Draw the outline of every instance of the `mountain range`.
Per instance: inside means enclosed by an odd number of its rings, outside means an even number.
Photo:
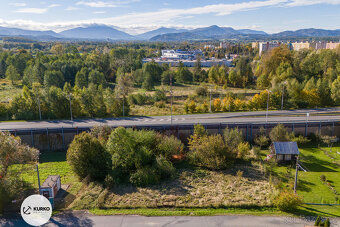
[[[207,27],[199,28],[190,30],[170,28],[163,27],[137,35],[132,35],[109,26],[96,24],[90,26],[74,28],[57,33],[53,31],[37,31],[14,28],[0,27],[0,36],[5,37],[22,37],[37,40],[107,40],[105,41],[130,40],[171,41],[198,40],[244,39],[262,39],[295,38],[326,37],[340,37],[340,29],[334,30],[316,29],[312,28],[293,31],[285,31],[274,34],[267,34],[266,32],[247,29],[243,29],[237,30],[230,27],[220,27],[215,25]]]

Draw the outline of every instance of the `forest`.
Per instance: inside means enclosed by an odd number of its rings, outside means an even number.
[[[270,109],[278,109],[309,108],[335,106],[340,105],[340,48],[333,50],[320,50],[306,49],[299,51],[291,51],[288,46],[283,45],[259,56],[256,49],[252,49],[248,44],[236,45],[232,48],[218,49],[205,49],[203,58],[215,56],[217,58],[238,53],[232,67],[222,66],[214,66],[210,68],[202,68],[200,63],[202,59],[198,57],[194,68],[188,68],[181,64],[177,67],[171,67],[166,64],[160,65],[154,62],[142,64],[142,58],[159,56],[160,50],[173,47],[168,44],[131,44],[94,48],[84,45],[57,44],[42,48],[32,44],[30,49],[0,49],[0,78],[10,81],[13,87],[21,88],[20,94],[13,95],[8,101],[0,103],[0,119],[6,120],[66,119],[70,117],[71,108],[73,118],[115,117],[128,116],[132,107],[147,105],[164,108],[170,105],[170,84],[179,90],[183,87],[193,84],[195,92],[183,97],[183,101],[177,100],[179,108],[185,113],[204,112],[212,111],[216,112],[256,110],[265,109],[269,99]],[[235,88],[242,90],[257,90],[253,96],[249,97],[231,92]],[[192,44],[184,43],[175,47],[190,49],[201,48],[200,44]],[[208,104],[211,93],[215,95],[210,109]]]

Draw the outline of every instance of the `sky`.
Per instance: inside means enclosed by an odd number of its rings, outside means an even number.
[[[105,24],[114,27],[131,34],[138,34],[161,27],[184,28],[190,29],[215,25],[226,27],[232,27],[236,29],[249,29],[260,30],[270,33],[274,33],[286,30],[294,30],[306,28],[340,29],[340,0],[223,0],[104,0],[26,0],[0,0],[0,26],[37,30],[52,30],[58,32],[71,28],[93,24]]]

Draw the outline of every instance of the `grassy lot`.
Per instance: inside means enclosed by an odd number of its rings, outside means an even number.
[[[275,182],[276,178],[268,179],[263,176],[263,169],[254,162],[252,166],[248,163],[238,164],[232,169],[227,171],[213,171],[196,168],[190,168],[186,165],[178,166],[178,173],[176,179],[163,182],[159,185],[142,188],[129,185],[118,186],[108,190],[95,183],[85,184],[79,181],[66,161],[65,152],[41,154],[39,168],[42,182],[48,175],[57,174],[61,176],[62,183],[70,185],[63,203],[58,207],[62,209],[87,209],[94,214],[102,215],[125,214],[136,214],[150,216],[175,215],[216,215],[237,214],[260,215],[293,215],[282,212],[271,206],[271,199],[275,194],[275,188],[271,185],[281,184],[285,187],[292,186],[295,170],[286,166],[276,166],[272,169],[282,183]],[[308,147],[301,149],[301,161],[308,168],[308,172],[299,171],[298,194],[303,197],[304,202],[313,203],[336,203],[336,197],[331,189],[320,180],[320,175],[324,174],[338,192],[340,189],[339,171],[340,167],[333,163],[331,158],[327,156],[318,148]],[[340,217],[340,206],[327,206],[303,205],[293,214],[313,216],[320,215],[325,216]],[[13,167],[19,174],[22,179],[30,184],[37,191],[38,187],[36,173],[34,167],[26,165]],[[237,170],[243,171],[243,175],[237,174]],[[333,151],[337,151],[340,147],[334,147]]]
[[[20,84],[13,86],[10,81],[4,79],[0,79],[0,102],[7,102],[13,98],[16,95],[21,93],[22,86]]]
[[[327,204],[332,203],[340,203],[340,194],[335,196],[335,193],[330,189],[328,185],[323,183],[320,179],[321,174],[327,177],[326,178],[336,190],[336,191],[340,192],[340,166],[332,162],[331,158],[325,155],[325,154],[321,149],[315,148],[307,148],[305,149],[301,149],[301,160],[303,164],[308,168],[308,172],[299,171],[299,180],[299,192],[303,197],[305,202],[310,203],[323,203]],[[340,148],[336,148],[335,150]]]
[[[233,170],[220,172],[207,170],[187,168],[179,168],[178,175],[174,180],[165,181],[158,185],[147,187],[136,187],[128,185],[117,186],[109,190],[96,183],[91,183],[82,189],[78,195],[76,200],[72,203],[71,207],[75,209],[88,209],[101,207],[105,209],[118,208],[147,208],[170,207],[184,207],[197,208],[216,207],[239,206],[270,206],[274,190],[269,183],[263,176],[258,166],[244,165],[234,166]],[[243,171],[242,176],[235,174],[237,170]]]
[[[337,204],[340,204],[340,195],[336,195],[327,184],[320,180],[320,176],[323,174],[338,193],[340,190],[340,166],[335,163],[338,159],[332,159],[323,152],[329,150],[327,147],[317,148],[317,145],[313,144],[300,149],[300,162],[307,168],[308,172],[299,171],[298,178],[298,188],[297,192],[303,199],[305,203]],[[294,184],[295,166],[280,165],[280,166],[273,166],[273,176],[277,176],[271,180],[278,186],[288,188],[291,190]],[[327,206],[307,205],[303,205],[298,212],[303,213],[316,213],[320,215],[329,215],[340,216],[340,206]],[[334,147],[332,154],[338,158],[340,157],[334,154],[339,151],[340,147]],[[263,152],[264,156],[267,152]]]

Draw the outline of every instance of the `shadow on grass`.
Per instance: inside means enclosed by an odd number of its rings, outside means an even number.
[[[305,209],[298,208],[294,213],[294,214],[298,214],[306,216],[317,216],[321,215],[326,216],[340,217],[340,215],[330,213],[322,211],[319,209],[314,208],[306,206],[303,205],[302,208],[304,208]]]
[[[39,161],[41,165],[41,163],[56,162],[61,162],[66,161],[66,152],[64,151],[60,151],[58,152],[42,152],[39,157]]]
[[[299,179],[298,184],[298,190],[301,191],[310,192],[312,190],[311,187],[312,186],[316,184],[303,180]]]
[[[332,169],[331,168],[339,168],[333,163],[328,161],[322,160],[321,160],[312,155],[304,155],[302,160],[301,160],[304,166],[305,165],[308,169],[309,171],[314,172],[338,172]],[[332,167],[330,168],[328,167]]]

